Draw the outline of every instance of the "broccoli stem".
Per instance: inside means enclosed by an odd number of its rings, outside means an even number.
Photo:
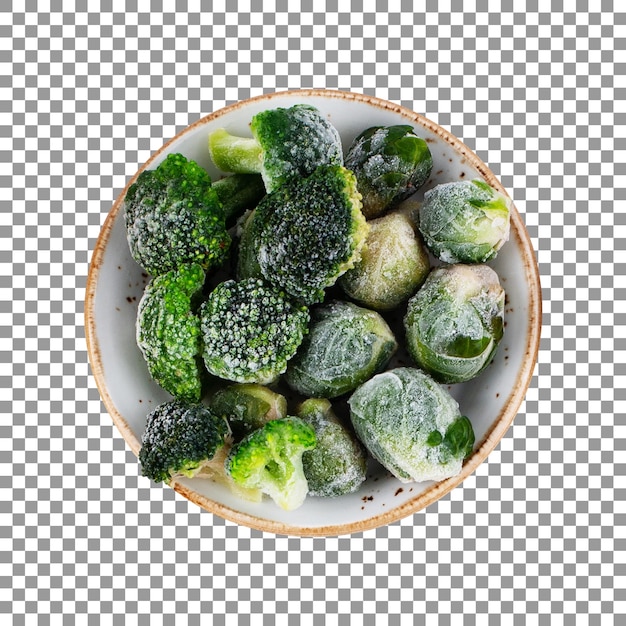
[[[216,181],[212,185],[217,194],[223,209],[227,225],[231,225],[235,220],[247,210],[255,207],[261,199],[266,193],[264,184],[262,178],[259,174],[245,174],[238,173],[223,178]]]
[[[223,128],[212,132],[209,136],[209,152],[214,164],[222,171],[229,172],[249,174],[261,172],[262,165],[263,151],[256,139],[234,136]]]

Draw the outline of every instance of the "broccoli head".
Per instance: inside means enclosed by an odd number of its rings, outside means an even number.
[[[204,361],[209,372],[221,378],[243,383],[252,382],[266,384],[275,380],[286,370],[288,360],[292,358],[307,332],[309,313],[306,307],[293,305],[281,291],[257,279],[248,279],[238,282],[229,280],[219,284],[200,308],[201,329],[204,342]]]
[[[302,504],[308,492],[308,484],[302,467],[302,456],[305,451],[313,449],[317,443],[314,429],[298,418],[289,416],[282,419],[269,421],[261,428],[254,431],[240,442],[232,447],[225,464],[226,470],[235,484],[247,489],[258,489],[272,498],[277,505],[286,510],[294,510]]]
[[[146,426],[142,438],[142,446],[139,453],[139,458],[143,475],[157,482],[167,481],[176,476],[194,476],[202,472],[205,467],[212,462],[217,453],[224,445],[229,432],[227,422],[214,414],[203,405],[173,400],[162,404],[148,414]]]
[[[268,193],[288,181],[308,176],[320,165],[329,164],[343,165],[343,154],[341,142],[338,132],[316,108],[309,105],[299,104],[289,108],[280,108],[263,111],[253,116],[250,127],[254,138],[245,138],[233,136],[224,129],[215,130],[209,137],[209,150],[212,160],[218,168],[226,172],[253,173],[261,173]]]
[[[127,236],[131,253],[136,262],[150,274],[159,275],[184,264],[197,263],[205,270],[220,265],[226,258],[231,239],[225,227],[224,212],[207,172],[193,161],[189,161],[180,154],[171,154],[154,170],[146,170],[140,174],[125,196],[125,221]]]
[[[358,261],[369,229],[361,210],[361,197],[357,189],[354,174],[342,166],[320,166],[309,178],[296,180],[267,195],[257,206],[251,223],[245,226],[252,229],[251,244],[255,247],[258,264],[264,278],[306,305],[323,300],[325,290]]]
[[[178,399],[197,403],[201,396],[203,369],[201,358],[200,321],[195,312],[195,299],[200,296],[205,277],[202,267],[197,264],[191,264],[155,277],[149,282],[139,303],[136,324],[136,332],[137,344],[145,360],[152,378],[164,389]]]
[[[316,448],[304,452],[302,460],[304,472],[308,482],[309,494],[313,496],[334,497],[353,492],[366,480],[367,458],[365,450],[351,431],[344,426],[334,412],[329,400],[315,398],[304,401],[299,407],[298,416],[314,428],[317,441]]]
[[[345,165],[356,173],[358,187],[363,196],[363,213],[369,219],[376,217],[413,193],[426,182],[432,170],[433,160],[427,142],[416,135],[412,127],[408,125],[395,125],[387,127],[377,126],[363,131],[354,141],[346,154]]]

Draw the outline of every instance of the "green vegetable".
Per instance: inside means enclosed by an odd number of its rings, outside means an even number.
[[[494,258],[499,250],[509,237],[510,223],[511,200],[480,180],[453,182],[442,184],[425,193],[423,204],[419,212],[419,228],[426,244],[435,256],[447,263],[482,263]]]
[[[463,382],[474,378],[490,363],[503,336],[503,322],[505,293],[500,284],[496,272],[486,265],[471,265],[455,264],[434,269],[416,295],[409,301],[405,318],[407,347],[415,362],[440,382],[449,383]]]
[[[268,193],[273,191],[286,182],[309,176],[319,165],[343,165],[343,154],[339,134],[326,118],[313,106],[301,104],[288,108],[280,108],[264,111],[254,116],[250,126],[253,138],[235,137],[224,129],[217,130],[209,135],[209,150],[212,160],[218,168],[226,172],[261,173]]]
[[[262,427],[253,432],[233,447],[226,461],[226,471],[237,485],[247,489],[258,489],[270,496],[284,510],[294,510],[302,504],[308,491],[308,486],[302,465],[302,456],[305,451],[313,449],[316,444],[315,432],[312,427],[296,417],[287,417],[282,419],[269,421]]]
[[[266,193],[264,184],[260,175],[256,174],[233,174],[233,175],[222,178],[213,183],[213,187],[221,204],[227,225],[232,223],[242,214],[247,210],[253,209],[263,197]]]
[[[253,383],[243,383],[230,385],[217,391],[209,400],[209,406],[214,413],[227,419],[234,436],[238,439],[261,427],[270,420],[283,418],[287,416],[287,401],[283,396],[264,386]]]
[[[334,497],[356,491],[366,478],[367,457],[364,449],[354,436],[341,422],[334,413],[330,402],[325,399],[308,399],[300,405],[297,416],[313,427],[317,441],[316,448],[304,452],[302,459],[304,472],[308,482],[309,494],[313,496]]]
[[[257,252],[258,234],[256,230],[254,217],[256,212],[254,209],[248,215],[244,215],[240,223],[238,245],[236,269],[236,276],[238,280],[243,280],[249,278],[263,278],[262,272],[257,259]]]
[[[357,185],[363,196],[363,213],[369,219],[376,217],[412,194],[427,181],[433,166],[432,156],[425,140],[417,136],[410,125],[395,125],[386,127],[378,126],[367,129],[356,138],[350,147],[345,159],[345,166],[355,172],[357,179]]]
[[[149,282],[139,303],[136,324],[136,332],[137,344],[145,360],[152,378],[164,389],[177,398],[190,402],[199,402],[202,389],[203,368],[201,359],[200,322],[195,313],[195,301],[200,295],[205,278],[202,268],[199,264],[191,264],[155,277]]]
[[[309,316],[307,307],[292,305],[283,292],[256,279],[247,279],[237,283],[232,280],[221,283],[212,291],[200,309],[201,327],[204,344],[203,358],[208,371],[218,377],[236,382],[256,382],[262,384],[273,382],[286,369],[288,360],[292,358],[306,333]]]
[[[402,482],[439,481],[458,474],[461,470],[463,460],[472,452],[474,441],[474,433],[470,420],[460,414],[458,404],[447,391],[423,371],[412,368],[398,368],[377,375],[358,388],[349,400],[351,419],[357,435],[375,459]]]
[[[203,472],[211,465],[218,450],[224,446],[229,430],[225,420],[216,416],[208,409],[201,404],[189,403],[175,400],[161,404],[148,415],[139,456],[143,475],[157,482],[168,481],[175,476],[194,476]]]
[[[370,230],[359,262],[339,279],[340,285],[348,296],[366,307],[377,310],[392,310],[412,296],[425,279],[430,267],[428,255],[422,243],[416,234],[409,218],[401,213],[391,213],[369,222]]]
[[[296,299],[306,304],[320,302],[324,296],[324,290],[331,285],[358,260],[368,231],[368,226],[360,210],[361,204],[354,175],[342,166],[320,166],[309,178],[296,180],[267,195],[260,203],[254,213],[250,234],[260,270],[266,280],[284,290]]]
[[[339,396],[352,390],[386,366],[398,346],[389,326],[379,314],[351,303],[333,300],[312,310],[309,331],[296,355],[289,363],[285,378],[290,387],[305,396],[331,398]]]
[[[196,163],[179,154],[171,154],[154,170],[147,170],[141,173],[134,184],[130,186],[125,197],[125,224],[130,251],[135,261],[151,275],[159,275],[184,264],[197,263],[206,271],[221,264],[227,257],[230,239],[225,227],[224,212],[207,172]]]

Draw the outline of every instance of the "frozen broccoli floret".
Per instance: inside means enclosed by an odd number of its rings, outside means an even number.
[[[474,433],[470,420],[460,414],[458,404],[448,392],[423,371],[413,368],[397,368],[374,376],[355,391],[349,400],[351,419],[358,437],[375,459],[402,482],[439,481],[459,474],[464,459],[473,451]]]
[[[139,303],[136,324],[136,334],[137,344],[145,360],[152,378],[164,389],[177,398],[190,402],[198,402],[201,396],[204,367],[201,358],[201,344],[200,321],[196,314],[197,306],[205,278],[202,268],[197,264],[191,264],[155,277],[149,282]]]
[[[339,133],[314,106],[299,104],[292,107],[267,110],[253,116],[250,127],[254,138],[245,138],[233,136],[224,129],[215,130],[209,137],[209,150],[212,160],[219,169],[226,172],[261,173],[268,193],[289,181],[309,176],[319,165],[332,164],[343,165],[343,153]]]
[[[237,218],[247,211],[253,209],[264,196],[266,193],[264,184],[261,176],[257,174],[233,174],[213,182],[213,187],[221,204],[227,226],[233,224]]]
[[[220,283],[210,294],[200,308],[201,327],[204,344],[203,358],[208,371],[218,377],[236,382],[252,382],[267,384],[277,379],[286,369],[288,360],[293,357],[306,332],[309,319],[308,308],[291,304],[283,292],[257,279],[248,279],[240,282],[231,280]]]
[[[224,447],[229,434],[227,422],[214,414],[202,404],[189,403],[173,400],[162,404],[148,414],[146,426],[142,438],[142,446],[139,453],[139,458],[143,475],[157,482],[167,481],[176,476],[191,477],[200,474],[207,466],[211,465],[219,449]]]
[[[170,154],[156,169],[143,171],[125,195],[125,224],[130,250],[135,261],[151,275],[159,275],[184,264],[199,263],[205,271],[221,264],[226,258],[231,239],[225,227],[224,212],[207,172],[196,163],[179,154]]]
[[[226,461],[226,471],[237,485],[247,489],[258,489],[272,498],[278,506],[286,510],[296,509],[303,503],[308,491],[308,486],[302,465],[302,456],[305,451],[313,449],[317,444],[314,429],[297,417],[287,417],[282,419],[269,421],[262,427],[253,432],[233,447]]]
[[[335,398],[350,391],[384,368],[398,347],[391,330],[380,314],[348,302],[334,300],[312,309],[309,331],[298,351],[288,366],[285,379],[289,386],[305,396],[320,398]]]
[[[287,403],[286,398],[265,386],[253,383],[242,383],[230,385],[217,391],[209,400],[209,405],[213,412],[220,416],[226,418],[236,439],[239,439],[264,425],[268,421],[287,417]]]
[[[494,258],[499,250],[509,238],[511,201],[508,197],[500,193],[481,180],[457,181],[441,184],[425,193],[423,204],[419,212],[419,228],[426,244],[435,256],[447,263],[482,263]]]
[[[370,230],[359,262],[340,278],[340,284],[347,295],[366,307],[377,310],[390,310],[396,308],[414,294],[418,288],[424,281],[430,268],[428,254],[408,217],[401,213],[391,213],[369,222]]]
[[[298,417],[313,427],[317,441],[316,447],[305,452],[302,457],[304,473],[308,482],[309,494],[313,496],[334,497],[356,491],[366,478],[367,456],[363,447],[352,433],[341,422],[335,414],[328,399],[308,399],[301,404],[298,410]]]
[[[412,194],[427,181],[433,166],[432,156],[425,140],[417,136],[410,125],[395,125],[386,127],[378,126],[367,129],[354,140],[346,155],[345,166],[355,172],[357,179],[357,186],[363,197],[363,213],[369,219],[376,217]]]
[[[368,230],[368,226],[360,210],[361,204],[353,173],[340,166],[321,166],[307,179],[299,179],[281,187],[264,198],[255,210],[253,220],[246,228],[251,228],[250,238],[261,273],[267,281],[283,289],[296,299],[306,304],[322,301],[325,288],[333,285],[340,276],[358,261]]]
[[[474,378],[490,363],[503,336],[503,325],[505,293],[494,270],[486,265],[470,265],[456,264],[433,269],[423,285],[408,304],[405,320],[407,347],[415,362],[440,382],[449,383],[463,382]]]

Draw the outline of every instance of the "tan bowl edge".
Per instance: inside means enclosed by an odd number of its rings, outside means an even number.
[[[511,392],[498,419],[465,462],[459,474],[434,485],[403,505],[368,519],[350,524],[308,528],[292,526],[242,513],[213,501],[172,480],[170,485],[175,491],[202,508],[229,521],[257,530],[278,534],[296,536],[331,536],[361,532],[398,521],[428,506],[448,493],[474,472],[505,435],[513,421],[530,385],[539,351],[542,311],[540,277],[533,247],[522,219],[514,205],[511,214],[511,237],[516,237],[523,254],[527,282],[530,288],[529,311],[529,332],[526,345],[526,356],[517,384]],[[252,101],[269,100],[275,97],[328,97],[355,100],[398,113],[437,134],[466,158],[468,162],[478,170],[486,182],[503,193],[507,193],[491,170],[464,144],[443,128],[419,114],[399,105],[366,94],[322,89],[307,89],[266,94],[227,106],[198,120],[166,143],[145,163],[130,181],[116,200],[104,223],[92,254],[86,287],[85,306],[85,320],[86,340],[90,366],[103,402],[114,423],[134,453],[138,454],[141,444],[122,415],[117,410],[107,390],[95,326],[95,294],[99,270],[115,219],[122,206],[128,188],[142,171],[149,168],[150,164],[175,140],[195,127],[243,106]]]

